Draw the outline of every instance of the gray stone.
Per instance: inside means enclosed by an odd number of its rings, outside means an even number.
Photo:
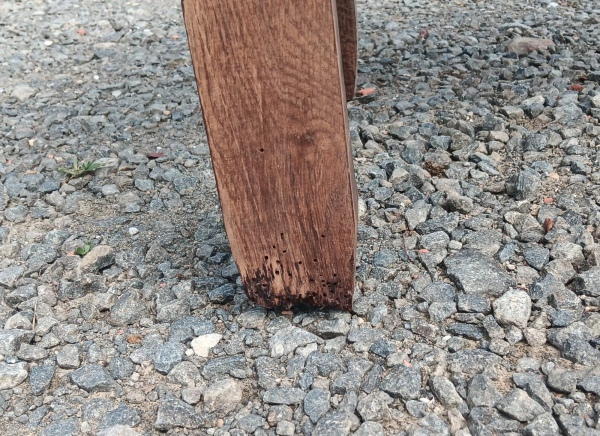
[[[133,362],[129,359],[117,356],[110,361],[108,369],[112,377],[116,380],[120,380],[125,379],[129,377],[133,374],[134,370],[134,366]]]
[[[412,416],[416,418],[421,418],[425,416],[427,411],[428,405],[424,402],[413,400],[408,400],[405,405],[408,413]]]
[[[154,356],[153,361],[156,370],[163,374],[168,374],[175,365],[182,361],[185,351],[185,347],[183,344],[171,342],[168,342],[157,349],[156,355]]]
[[[521,290],[513,290],[511,289],[505,293],[493,303],[494,311],[494,316],[500,325],[513,325],[520,328],[525,328],[527,325],[531,311],[531,300],[528,294]]]
[[[411,367],[400,365],[391,368],[380,384],[379,388],[394,398],[399,398],[406,400],[417,399],[419,396],[422,381],[420,373]]]
[[[113,250],[111,247],[104,245],[96,246],[87,254],[84,257],[79,265],[79,268],[81,272],[97,273],[101,270],[115,263],[115,255]]]
[[[467,401],[471,407],[494,407],[497,402],[502,398],[502,395],[499,393],[491,379],[485,375],[481,374],[477,374],[469,379]]]
[[[529,168],[519,172],[519,173],[508,178],[506,185],[507,193],[511,196],[515,197],[516,200],[529,200],[535,198],[541,190],[541,180],[538,174],[535,170]]]
[[[101,364],[88,364],[72,372],[70,376],[71,381],[80,388],[88,392],[104,392],[109,391],[114,384],[114,381],[107,370]]]
[[[320,418],[330,410],[330,397],[329,392],[321,389],[312,389],[304,398],[303,403],[304,413],[310,418],[313,423],[317,423]]]
[[[56,369],[53,365],[43,365],[39,366],[32,367],[29,376],[30,387],[32,395],[39,395],[43,393],[50,385],[54,376]]]
[[[235,293],[235,288],[230,284],[226,284],[215,289],[210,290],[207,292],[209,300],[213,303],[218,304],[224,304],[234,299]]]
[[[596,266],[581,273],[573,279],[572,286],[573,291],[594,297],[600,297],[600,267]]]
[[[554,244],[550,252],[550,256],[554,259],[566,260],[574,265],[579,265],[583,263],[585,259],[580,245],[566,241],[561,241]]]
[[[257,429],[263,427],[266,423],[265,419],[261,416],[254,414],[250,414],[238,419],[237,420],[237,427],[242,430],[250,434],[254,433]]]
[[[311,343],[321,343],[322,339],[315,335],[305,330],[295,327],[287,327],[277,332],[270,338],[269,343],[270,353],[272,357],[278,357],[286,355],[293,351],[298,347],[305,346]]]
[[[167,382],[172,383],[179,384],[183,386],[192,386],[197,385],[199,386],[203,384],[203,380],[199,370],[193,362],[184,360],[173,367],[173,368],[169,373],[167,377]]]
[[[190,306],[187,300],[183,299],[177,299],[160,306],[157,312],[156,318],[158,322],[162,322],[171,323],[186,317],[190,315]]]
[[[57,353],[56,357],[58,366],[65,369],[77,369],[80,365],[80,355],[78,346],[74,344],[67,344]]]
[[[456,408],[462,405],[463,401],[452,382],[444,377],[437,376],[430,378],[429,385],[434,395],[442,405],[448,409]]]
[[[527,422],[532,420],[545,412],[542,406],[528,396],[526,392],[520,389],[514,389],[495,405],[499,410],[512,418],[523,422]]]
[[[100,421],[98,425],[98,429],[103,429],[112,427],[118,425],[126,425],[132,427],[138,425],[141,421],[141,417],[139,411],[135,409],[128,407],[124,405],[120,405],[119,407],[103,416]]]
[[[167,392],[160,400],[157,414],[154,426],[158,431],[167,431],[174,428],[181,427],[189,429],[195,429],[200,427],[203,422],[202,418],[198,412],[191,406],[175,397],[171,394]]]
[[[25,271],[24,267],[18,266],[8,267],[3,269],[0,273],[0,285],[11,289],[14,288],[18,280],[21,278]]]
[[[46,426],[39,434],[39,436],[77,436],[79,429],[79,424],[78,420],[75,416],[74,418],[61,419],[53,422]]]
[[[534,419],[528,425],[523,428],[523,436],[560,436],[559,428],[551,413],[545,413],[539,415]]]
[[[122,425],[119,424],[103,429],[98,432],[96,436],[141,436],[141,434],[127,425]]]
[[[447,258],[444,262],[447,268],[447,273],[457,286],[467,294],[482,296],[498,296],[507,291],[509,287],[513,285],[513,280],[502,270],[497,262],[490,258],[486,257],[477,251],[469,250],[464,250]]]
[[[381,423],[371,421],[367,421],[362,423],[359,429],[353,434],[356,436],[384,436],[384,429]]]
[[[12,356],[16,354],[20,348],[22,344],[28,344],[33,338],[33,333],[30,331],[19,329],[13,329],[11,330],[0,330],[0,355],[7,356]]]
[[[484,331],[479,327],[475,325],[468,324],[462,323],[452,323],[447,326],[446,329],[451,334],[463,336],[470,339],[479,340],[483,339],[484,335]]]
[[[317,325],[317,332],[322,338],[327,339],[335,338],[335,337],[347,335],[350,330],[350,325],[341,318],[337,318],[330,320],[324,320],[320,321]]]
[[[523,328],[523,333],[528,344],[533,347],[538,347],[546,343],[546,333],[545,331],[532,328]]]
[[[396,255],[394,251],[390,250],[379,250],[374,256],[373,261],[373,265],[381,267],[388,267],[394,263],[398,260]]]
[[[295,425],[290,421],[285,421],[285,420],[277,423],[276,432],[277,435],[282,436],[293,436],[295,433]]]
[[[5,390],[14,388],[22,383],[28,377],[27,364],[24,362],[20,362],[11,364],[0,362],[0,390]]]
[[[543,381],[539,380],[533,380],[525,385],[524,389],[531,398],[541,405],[547,411],[551,411],[554,404],[553,397]]]
[[[485,431],[489,432],[492,434],[510,434],[509,432],[515,432],[522,426],[518,421],[509,419],[499,413],[495,408],[481,407],[477,407],[472,409],[468,417],[468,426],[473,435],[480,436],[486,435]]]
[[[355,425],[358,427],[359,421],[357,424],[358,418],[344,411],[336,411],[325,415],[319,420],[314,429],[312,436],[347,436]]]
[[[147,315],[147,309],[145,303],[140,298],[138,291],[131,290],[124,293],[110,309],[109,324],[116,326],[123,326],[135,323]]]
[[[548,263],[550,255],[550,251],[548,249],[540,247],[529,247],[523,250],[523,255],[528,264],[540,271],[546,263]]]
[[[292,405],[301,403],[305,397],[305,393],[301,389],[295,388],[281,387],[276,388],[271,388],[266,390],[263,395],[263,401],[268,404],[279,404]]]
[[[201,372],[202,376],[207,379],[212,380],[222,376],[234,373],[238,371],[246,369],[246,360],[244,356],[233,356],[229,357],[225,357],[209,360],[204,366]]]
[[[450,371],[471,374],[481,373],[485,370],[492,368],[500,362],[500,358],[496,355],[487,351],[479,349],[464,349],[450,355],[449,355],[447,359]]]
[[[473,313],[482,313],[486,314],[491,312],[491,305],[490,301],[482,297],[475,295],[461,294],[457,294],[457,303],[458,311],[462,312]]]
[[[436,322],[441,322],[448,318],[457,312],[456,305],[454,302],[436,302],[430,304],[428,308],[428,312],[430,316],[431,321]]]
[[[440,282],[433,282],[426,287],[419,293],[418,297],[429,303],[440,302],[454,302],[456,294],[454,287],[446,283]]]
[[[243,393],[241,385],[233,379],[229,378],[225,378],[211,383],[204,392],[204,402],[203,402],[205,409],[212,412],[219,411],[223,413],[228,413],[234,409],[242,400],[242,395]]]
[[[548,374],[547,383],[550,388],[558,392],[568,394],[576,390],[577,377],[575,372],[558,368],[553,370]]]
[[[20,223],[24,222],[28,212],[26,208],[21,205],[9,208],[4,211],[4,216],[8,222]],[[0,278],[2,277],[0,273]]]
[[[237,321],[242,327],[247,328],[251,328],[255,329],[263,326],[267,313],[266,309],[260,307],[256,307],[245,312],[241,314],[237,317]]]
[[[17,98],[20,102],[24,102],[34,96],[37,92],[35,89],[25,84],[17,84],[13,89],[11,96]]]
[[[577,383],[577,387],[587,392],[593,393],[600,396],[600,376],[593,375],[587,377],[583,379]]]
[[[594,365],[600,362],[600,351],[591,346],[590,343],[583,340],[572,338],[570,338],[564,341],[562,349],[562,356],[574,362],[588,366]]]

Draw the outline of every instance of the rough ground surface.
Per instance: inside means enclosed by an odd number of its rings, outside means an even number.
[[[298,309],[289,314],[251,307],[244,294],[225,238],[178,1],[57,1],[1,2],[0,7],[0,416],[1,434],[42,436],[171,434],[222,435],[528,435],[599,435],[600,391],[600,170],[599,7],[595,1],[360,1],[360,89],[375,88],[350,103],[351,132],[361,199],[357,288],[353,313]],[[550,39],[555,45],[522,55],[507,52],[507,44],[519,36]],[[105,164],[94,173],[70,180],[57,169],[70,166],[75,157]],[[96,247],[82,258],[72,252],[89,241]],[[514,50],[527,50],[532,42],[512,41]]]

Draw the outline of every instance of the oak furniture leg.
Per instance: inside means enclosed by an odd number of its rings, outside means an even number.
[[[183,0],[184,17],[227,235],[247,293],[252,300],[265,307],[289,306],[299,303],[320,307],[351,309],[355,278],[357,219],[357,197],[349,138],[342,57],[355,40],[355,29],[340,42],[338,27],[338,11],[335,0]],[[340,0],[343,27],[349,26],[350,1]],[[348,80],[356,75],[355,60],[346,58]]]

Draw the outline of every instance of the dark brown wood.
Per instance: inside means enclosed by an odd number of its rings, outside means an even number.
[[[266,307],[289,307],[295,303],[351,309],[354,288],[357,222],[357,198],[350,145],[335,0],[183,0],[184,16],[227,234],[246,291],[251,299]]]
[[[349,102],[354,97],[356,89],[358,53],[357,44],[358,43],[356,10],[355,0],[337,0],[337,4],[338,22],[342,55],[342,59],[346,96]]]

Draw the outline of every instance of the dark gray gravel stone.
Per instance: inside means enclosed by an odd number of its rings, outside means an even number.
[[[303,403],[304,413],[309,416],[309,417],[313,423],[317,423],[320,418],[330,410],[330,397],[329,392],[321,389],[314,389],[309,391],[304,398]]]
[[[235,295],[235,289],[233,285],[229,284],[224,285],[219,287],[208,291],[208,297],[211,302],[217,304],[224,304],[230,301],[232,301]]]
[[[305,392],[297,388],[279,387],[277,388],[271,388],[266,390],[263,395],[263,401],[268,404],[272,404],[279,405],[283,404],[288,405],[292,405],[301,403],[305,397]]]
[[[88,392],[104,392],[109,391],[114,384],[114,381],[105,367],[99,364],[88,364],[72,372],[70,376],[71,381],[80,388],[85,390]]]
[[[221,376],[227,375],[239,370],[245,370],[246,366],[246,360],[244,356],[233,356],[229,357],[225,357],[209,360],[204,366],[201,373],[204,378],[211,380]]]
[[[539,193],[541,189],[541,180],[537,172],[531,169],[526,169],[521,171],[517,174],[512,176],[507,180],[506,189],[508,194],[518,200],[527,200],[534,199]]]
[[[481,254],[480,252],[472,250],[465,250],[447,258],[444,262],[447,268],[447,273],[460,289],[467,294],[482,296],[491,296],[498,297],[508,290],[514,283],[512,279],[500,266],[497,262],[492,259]]]
[[[529,424],[523,428],[523,436],[556,436],[560,435],[559,427],[551,413],[545,413],[538,416],[533,420]]]
[[[523,422],[528,422],[545,412],[542,406],[528,396],[526,392],[520,389],[513,389],[501,400],[496,404],[496,408],[510,417]]]
[[[56,367],[51,365],[43,365],[39,366],[32,367],[29,375],[30,387],[32,395],[39,395],[45,391],[49,386],[56,371]]]
[[[479,349],[464,349],[448,356],[448,361],[450,372],[456,372],[470,374],[482,373],[483,371],[488,370],[500,363],[501,359],[496,355],[487,351]]]
[[[457,294],[457,305],[458,311],[462,312],[473,313],[482,313],[487,314],[491,312],[491,305],[490,301],[484,298],[475,295],[461,294]]]
[[[117,326],[122,326],[136,323],[143,317],[147,315],[147,308],[144,302],[140,298],[138,291],[132,290],[124,293],[110,309],[110,313],[109,324]]]
[[[198,428],[202,425],[203,420],[199,413],[191,406],[175,397],[170,393],[166,393],[160,400],[156,419],[153,427],[160,431],[167,431],[179,427],[190,429],[194,429]]]
[[[124,405],[120,405],[118,408],[108,413],[102,417],[98,425],[98,429],[103,429],[115,426],[116,425],[124,425],[134,427],[141,422],[141,418],[140,413],[138,410],[128,407]]]
[[[528,264],[537,270],[541,270],[546,263],[548,263],[550,255],[550,251],[548,249],[541,247],[529,247],[523,250],[523,255]]]
[[[548,374],[547,383],[550,388],[558,392],[568,394],[576,390],[577,377],[576,373],[572,371],[561,369],[555,369]]]
[[[79,421],[75,416],[74,418],[62,419],[53,422],[42,429],[38,436],[74,436],[78,434],[79,430]]]
[[[468,381],[468,389],[467,402],[472,407],[494,407],[495,405],[502,397],[496,388],[493,381],[485,375],[481,374],[476,374]]]
[[[491,433],[503,434],[511,432],[515,432],[521,427],[521,423],[516,420],[510,419],[505,416],[500,414],[497,409],[488,407],[474,407],[471,411],[468,417],[468,427],[472,435],[482,436]]]
[[[111,375],[114,379],[119,380],[125,379],[129,377],[133,374],[134,370],[134,366],[133,362],[129,359],[117,356],[112,359],[109,364],[108,368]]]
[[[402,365],[398,365],[390,369],[381,382],[379,388],[394,398],[400,398],[404,400],[418,399],[421,388],[422,380],[420,373],[414,369],[410,367]]]
[[[157,371],[163,374],[168,374],[175,365],[182,361],[185,351],[185,346],[180,343],[168,342],[157,349],[156,354],[152,360]]]

